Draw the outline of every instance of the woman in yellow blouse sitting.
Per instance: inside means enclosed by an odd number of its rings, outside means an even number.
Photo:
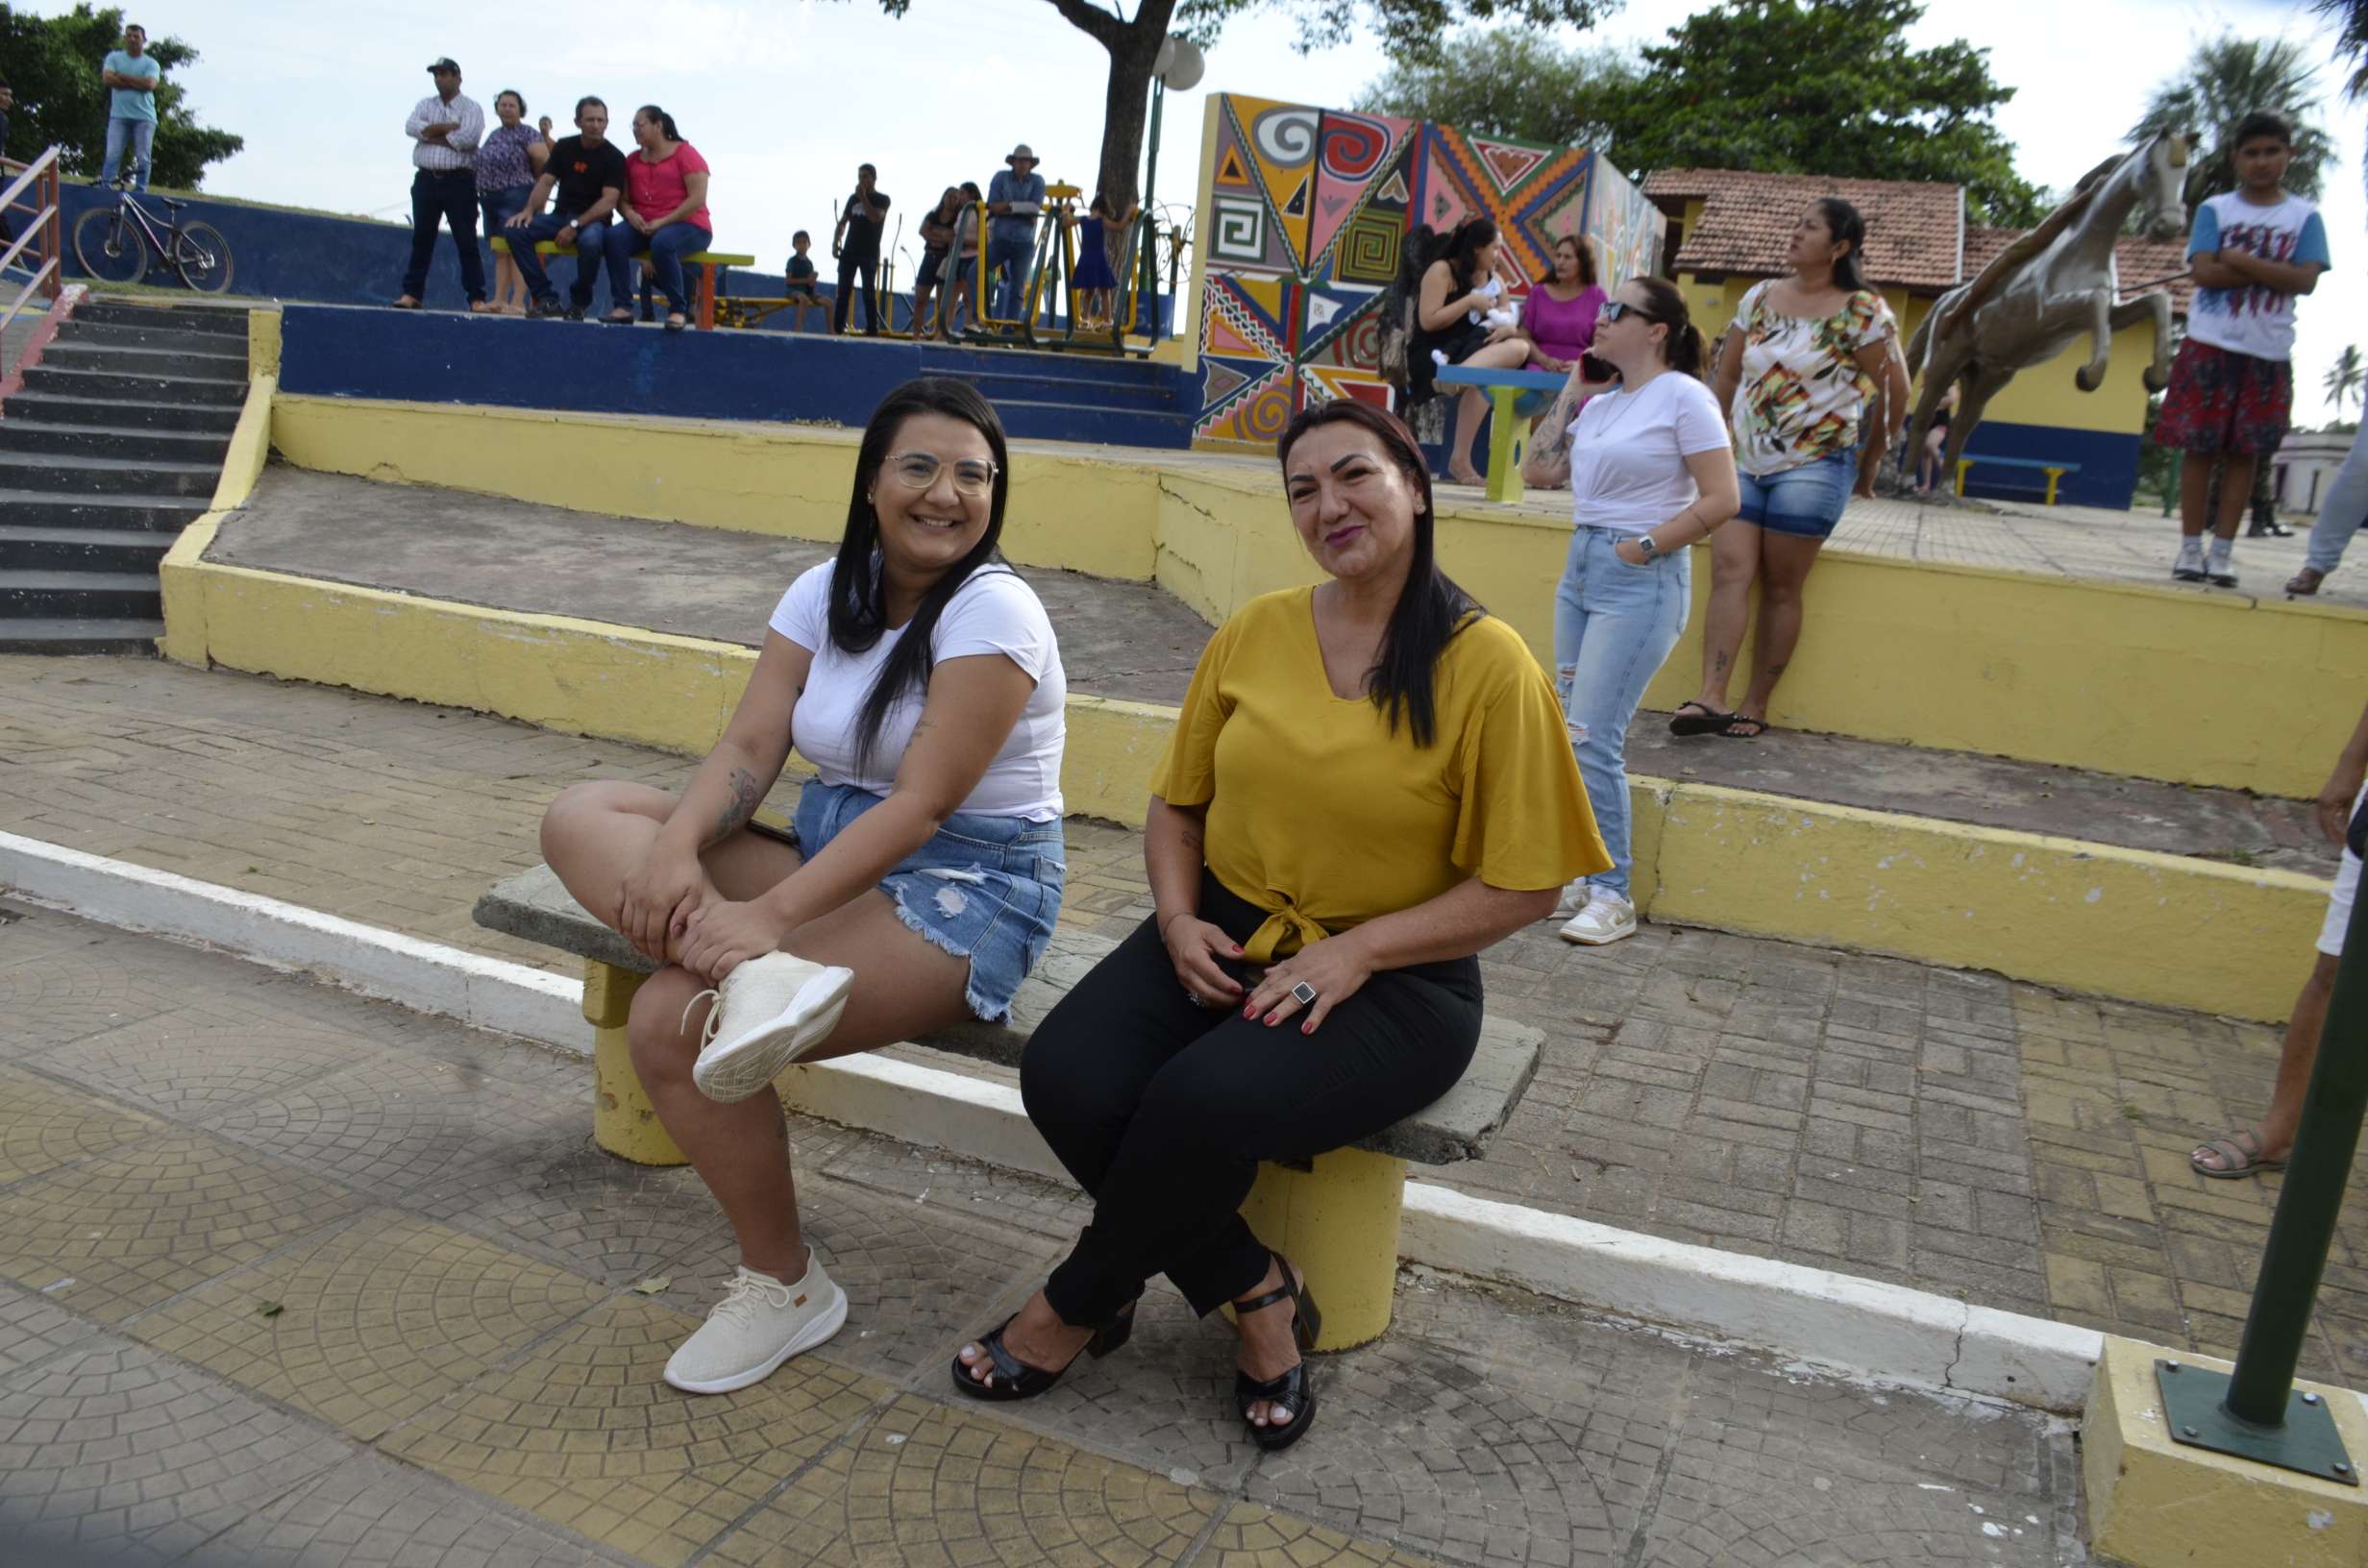
[[[1283,1448],[1305,1432],[1316,1405],[1301,1359],[1320,1322],[1298,1271],[1260,1243],[1238,1213],[1263,1160],[1303,1160],[1356,1141],[1425,1107],[1455,1084],[1472,1057],[1484,1013],[1478,952],[1550,912],[1564,884],[1608,867],[1551,684],[1517,633],[1485,613],[1434,565],[1430,474],[1405,425],[1368,404],[1342,399],[1297,415],[1278,443],[1295,527],[1329,582],[1257,598],[1220,628],[1202,654],[1175,732],[1154,773],[1145,852],[1157,910],[1037,1028],[1021,1067],[1028,1114],[1098,1206],[1075,1249],[1018,1315],[955,1359],[954,1384],[981,1399],[1024,1399],[1051,1385],[1081,1350],[1102,1355],[1125,1339],[1146,1279],[1164,1272],[1200,1314],[1231,1301],[1243,1334],[1237,1404],[1260,1447]]]

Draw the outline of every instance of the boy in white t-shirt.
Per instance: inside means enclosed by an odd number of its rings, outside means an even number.
[[[2199,203],[2188,246],[2192,276],[2199,286],[2154,436],[2157,445],[2184,449],[2182,476],[2183,545],[2171,571],[2176,579],[2236,586],[2230,555],[2235,529],[2246,505],[2257,458],[2276,451],[2288,426],[2295,296],[2311,293],[2331,258],[2324,225],[2314,205],[2282,187],[2292,155],[2293,122],[2275,111],[2255,110],[2237,125],[2235,160],[2241,188]],[[2211,471],[2216,459],[2225,462],[2217,527],[2208,556],[2203,545]]]

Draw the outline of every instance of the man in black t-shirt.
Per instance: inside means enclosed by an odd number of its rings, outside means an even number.
[[[563,249],[573,244],[579,259],[566,314],[568,320],[582,320],[592,301],[594,281],[604,261],[604,239],[628,181],[624,152],[604,137],[609,114],[598,97],[585,97],[578,103],[575,119],[580,134],[556,141],[524,208],[502,231],[533,301],[531,315],[546,317],[561,314],[561,306],[535,243],[548,238]],[[632,292],[629,262],[620,257],[608,263],[611,322],[630,323]],[[550,213],[541,212],[543,203],[555,192],[556,200]]]
[[[860,276],[867,334],[878,336],[881,329],[876,286],[881,236],[891,198],[875,188],[876,168],[868,162],[859,166],[857,184],[842,211],[831,250],[840,262],[832,331],[844,335],[851,322],[854,282]]]

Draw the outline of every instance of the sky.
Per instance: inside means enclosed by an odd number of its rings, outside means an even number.
[[[201,120],[244,135],[247,150],[208,172],[207,188],[222,194],[388,218],[407,214],[410,168],[402,121],[431,86],[424,66],[447,53],[464,66],[464,90],[483,104],[507,87],[563,123],[576,97],[595,92],[616,109],[661,104],[714,168],[711,202],[720,248],[757,255],[767,270],[780,265],[796,229],[813,231],[824,268],[834,203],[851,188],[855,164],[871,160],[905,220],[901,247],[918,257],[911,214],[960,179],[986,181],[1019,140],[1042,156],[1041,173],[1091,188],[1098,165],[1107,57],[1043,0],[914,0],[903,19],[885,17],[872,0],[581,0],[533,7],[499,0],[466,15],[388,0],[209,0],[193,7],[151,0],[135,12],[153,34],[179,35],[203,56],[179,75]],[[1936,0],[1910,37],[1921,46],[1961,37],[1989,52],[1993,77],[2018,92],[1996,115],[2025,178],[2061,189],[2121,143],[2153,86],[2177,70],[2198,40],[2217,35],[2324,37],[2302,0]],[[1168,105],[1156,194],[1188,205],[1195,189],[1204,96],[1215,90],[1344,108],[1387,64],[1368,39],[1303,57],[1293,52],[1288,16],[1265,12],[1235,21],[1209,54],[1204,82]],[[2302,307],[2296,359],[2297,422],[2331,418],[2320,386],[2327,365],[2351,342],[2368,347],[2368,217],[2359,166],[2368,106],[2340,102],[2332,66],[2321,118],[2344,154],[2322,197],[2336,265]],[[1619,44],[1657,40],[1704,0],[1630,0],[1589,41]],[[36,0],[22,10],[62,12],[68,0]]]

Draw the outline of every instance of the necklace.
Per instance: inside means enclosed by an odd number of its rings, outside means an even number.
[[[1624,387],[1616,392],[1598,395],[1604,399],[1616,398],[1622,400],[1615,407],[1614,413],[1601,421],[1597,429],[1591,432],[1591,438],[1600,441],[1607,438],[1612,429],[1623,419],[1637,397],[1640,396],[1641,388],[1631,390]]]

